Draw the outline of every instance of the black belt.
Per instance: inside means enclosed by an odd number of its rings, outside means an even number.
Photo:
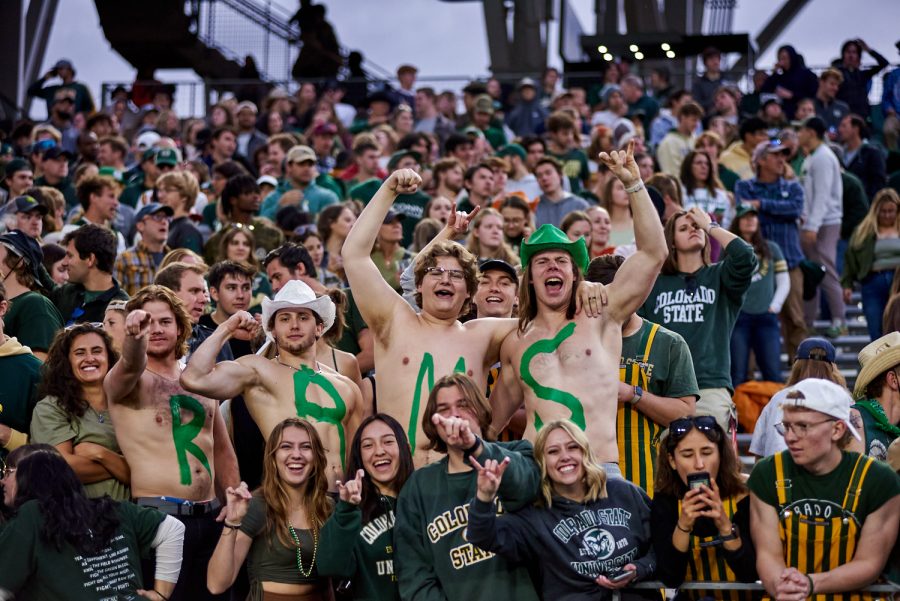
[[[153,507],[164,513],[174,516],[182,516],[199,517],[215,513],[221,508],[221,504],[217,498],[206,502],[198,502],[172,497],[141,497],[134,500],[136,504],[140,506]]]

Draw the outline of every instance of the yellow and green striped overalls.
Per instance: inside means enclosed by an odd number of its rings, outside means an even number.
[[[619,466],[625,479],[641,487],[652,499],[658,441],[664,428],[648,418],[629,403],[624,403],[617,409],[617,441],[619,456]],[[619,374],[620,381],[633,386],[638,385],[646,391],[649,387],[650,379],[645,368],[659,325],[654,324],[644,331],[639,346],[644,348],[640,363],[628,362],[622,357]]]
[[[706,581],[723,582],[721,581],[737,582],[737,577],[728,565],[724,555],[721,544],[717,544],[717,536],[702,537],[690,535],[688,564],[684,582]],[[692,599],[712,598],[728,601],[748,601],[761,596],[757,593],[755,597],[751,591],[698,591],[683,591],[679,595],[686,595]],[[723,506],[733,524],[734,518],[740,499],[732,497],[723,500]],[[682,514],[682,502],[679,498],[678,505],[678,515]],[[750,535],[747,533],[741,533],[742,537]]]
[[[812,574],[826,572],[846,563],[853,559],[862,525],[855,516],[864,481],[875,459],[859,454],[841,503],[812,503],[806,500],[793,501],[791,494],[791,466],[785,462],[786,451],[774,455],[779,519],[779,532],[782,542],[786,567],[794,567],[804,574]],[[812,601],[866,601],[877,598],[870,594],[853,593],[838,594],[815,594]],[[809,515],[819,512],[823,515]]]

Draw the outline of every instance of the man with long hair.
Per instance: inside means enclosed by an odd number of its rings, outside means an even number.
[[[181,378],[182,385],[189,391],[219,399],[228,399],[242,394],[248,409],[264,438],[268,438],[274,427],[286,418],[300,417],[313,422],[325,446],[328,460],[327,472],[329,489],[337,491],[336,481],[343,479],[347,449],[365,413],[360,389],[349,379],[316,361],[316,343],[335,321],[335,305],[327,295],[319,297],[304,283],[293,279],[280,289],[274,300],[263,300],[262,325],[276,352],[271,360],[259,354],[244,356],[235,361],[216,363],[216,355],[229,339],[253,339],[260,325],[248,312],[238,311],[217,327],[213,334],[194,352]]]
[[[132,493],[137,505],[150,506],[177,517],[188,526],[184,544],[185,563],[183,573],[170,600],[221,599],[208,593],[203,576],[221,530],[216,520],[221,504],[216,492],[223,496],[225,488],[239,485],[237,462],[217,401],[188,392],[178,383],[181,370],[178,360],[185,355],[191,331],[191,319],[179,298],[165,286],[151,285],[142,289],[127,304],[126,332],[121,359],[110,371],[104,381],[110,415],[116,426],[117,439],[131,470]]]
[[[633,142],[627,150],[600,154],[600,159],[622,182],[629,196],[633,214],[637,251],[624,263],[608,289],[608,304],[597,321],[575,312],[575,290],[588,266],[588,250],[583,238],[573,242],[562,232],[548,223],[541,227],[522,246],[522,260],[525,268],[519,293],[519,328],[504,339],[501,350],[501,378],[490,396],[494,410],[493,430],[499,432],[524,400],[527,422],[524,438],[533,440],[544,423],[560,418],[570,419],[586,432],[598,456],[612,476],[619,474],[616,435],[616,415],[623,326],[646,298],[667,255],[665,240],[658,215],[640,177],[633,153]],[[635,405],[641,402],[643,391],[635,385],[629,402]]]
[[[489,370],[497,362],[501,341],[516,327],[513,319],[474,320],[462,324],[457,319],[466,313],[477,288],[477,267],[475,257],[460,245],[446,240],[459,218],[461,232],[466,230],[470,215],[454,214],[447,228],[418,255],[415,265],[416,302],[423,310],[419,314],[384,280],[371,258],[371,250],[384,219],[397,196],[417,190],[423,180],[412,169],[393,172],[363,211],[344,243],[342,254],[347,276],[353,289],[367,293],[356,298],[362,316],[375,336],[375,365],[378,376],[378,397],[379,410],[395,418],[406,428],[416,465],[420,467],[439,459],[443,453],[430,448],[421,426],[421,414],[433,382],[442,376],[455,372],[465,372],[484,390]],[[599,309],[599,300],[594,297],[592,310]],[[599,286],[584,293],[597,295]]]

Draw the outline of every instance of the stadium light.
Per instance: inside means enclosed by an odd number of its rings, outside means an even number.
[[[629,46],[629,50],[634,53],[639,51],[639,49],[638,45],[634,44],[632,44]]]
[[[597,47],[599,53],[604,54],[608,52],[608,48],[604,45],[599,45],[598,48]]]
[[[674,59],[676,56],[675,52],[671,50],[670,50],[666,52],[666,54],[667,58],[672,59]]]
[[[669,51],[671,50],[671,46],[667,43],[662,43],[661,45],[661,49],[664,51]]]
[[[635,59],[640,60],[641,60],[644,58],[644,54],[642,52],[638,51],[639,52],[635,52],[634,55]]]
[[[603,56],[604,60],[608,61],[612,61],[613,59],[613,55],[609,53],[605,53]]]

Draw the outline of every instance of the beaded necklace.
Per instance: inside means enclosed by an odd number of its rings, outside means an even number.
[[[289,520],[289,529],[292,539],[296,545],[296,558],[298,570],[306,578],[310,577],[314,568],[317,551],[317,534],[314,528],[312,531],[312,535],[314,544],[312,558],[308,570],[305,570],[303,566],[299,537],[291,522]]]

